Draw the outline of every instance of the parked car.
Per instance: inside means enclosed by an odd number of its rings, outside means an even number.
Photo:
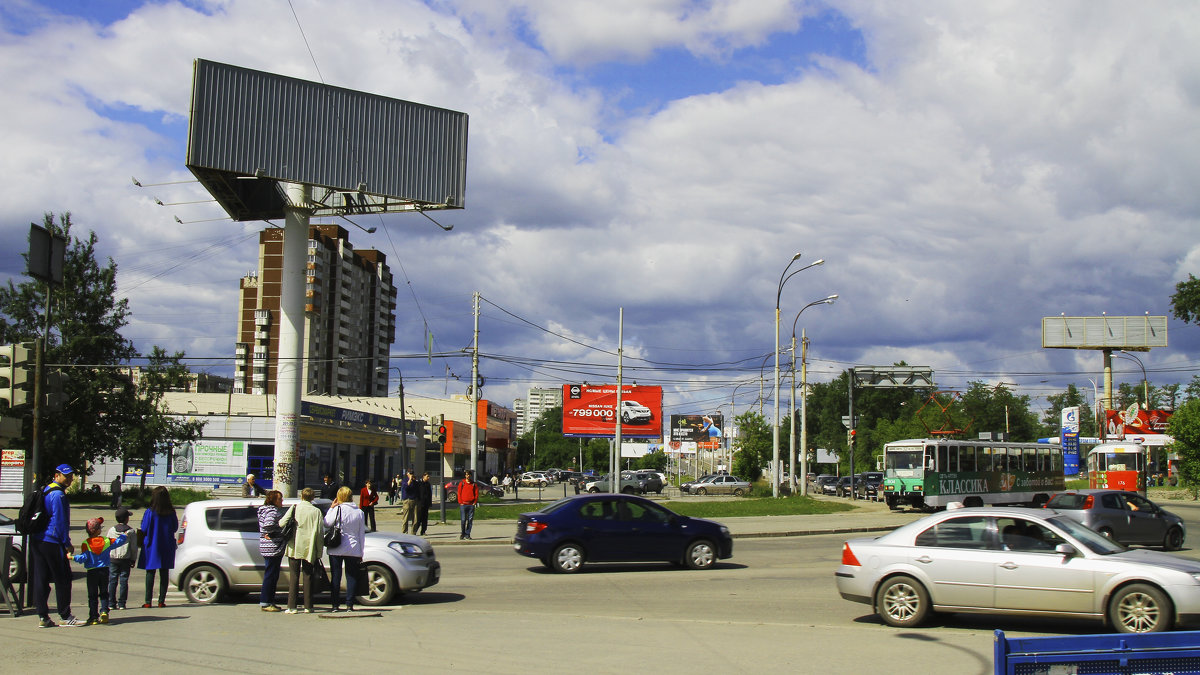
[[[1160,507],[1150,500],[1134,492],[1100,489],[1081,489],[1054,494],[1045,506],[1106,536],[1125,545],[1140,545],[1159,546],[1170,551],[1181,549],[1185,538],[1185,526],[1182,518]]]
[[[708,481],[721,474],[708,474],[691,481],[682,483],[679,488],[683,494],[689,494],[692,487],[702,482]]]
[[[851,476],[847,475],[838,478],[836,482],[832,484],[834,494],[839,497],[847,497],[851,496]],[[859,479],[855,475],[854,480],[856,485]]]
[[[625,424],[647,424],[651,422],[652,416],[652,412],[650,408],[634,400],[621,400],[621,421]]]
[[[884,476],[883,472],[863,472],[856,480],[855,491],[858,499],[876,500],[879,499],[879,491],[883,484]]]
[[[878,537],[845,541],[835,579],[842,598],[870,605],[885,623],[906,629],[920,624],[934,612],[1010,614],[1102,620],[1119,632],[1158,632],[1200,617],[1200,562],[1172,554],[1148,550],[1130,550],[1055,510],[1011,507],[953,508],[913,522]]]
[[[571,471],[564,471],[560,476],[560,480],[572,485],[576,484],[586,475],[581,472]]]
[[[0,536],[11,536],[12,552],[6,572],[10,582],[15,584],[25,580],[26,576],[25,562],[21,546],[21,535],[16,532],[15,525],[15,520],[0,513]]]
[[[611,481],[607,475],[591,479],[582,485],[581,490],[591,493],[609,492],[611,487]],[[642,486],[642,482],[630,475],[629,477],[621,476],[619,480],[618,491],[624,494],[641,494],[643,490]]]
[[[839,477],[831,474],[818,475],[814,483],[814,491],[823,494],[834,494],[837,481]]]
[[[633,474],[633,478],[641,483],[640,488],[642,494],[652,492],[656,494],[662,494],[665,484],[661,477],[657,472],[651,471],[638,471]]]
[[[517,554],[538,559],[548,568],[561,573],[577,573],[586,562],[672,562],[694,569],[710,568],[719,560],[732,557],[732,538],[728,529],[718,522],[679,515],[645,498],[618,494],[569,496],[538,511],[520,514],[513,543]]]
[[[689,494],[698,495],[712,495],[731,494],[739,497],[749,493],[751,487],[750,483],[734,476],[726,475],[717,475],[696,483],[689,487]]]
[[[184,592],[190,602],[205,604],[218,602],[230,592],[258,592],[261,588],[265,562],[259,552],[257,510],[262,500],[242,499],[221,499],[193,502],[184,507],[177,539],[175,565],[170,572],[170,582]],[[406,592],[415,592],[439,583],[441,567],[428,541],[415,535],[381,532],[367,532],[363,559],[368,583],[366,589],[359,588],[358,605],[373,606],[388,604]],[[312,503],[325,513],[332,502],[319,498]],[[288,572],[285,566],[279,583],[286,589]],[[287,508],[300,500],[288,499],[283,503]]]
[[[546,473],[539,471],[530,471],[522,474],[518,477],[517,484],[520,487],[546,487],[554,481]]]
[[[479,486],[479,491],[481,496],[488,494],[501,499],[505,494],[503,488],[498,485],[494,486],[489,483],[478,480],[475,481]],[[455,478],[444,484],[445,498],[447,503],[457,503],[457,486],[464,478]]]

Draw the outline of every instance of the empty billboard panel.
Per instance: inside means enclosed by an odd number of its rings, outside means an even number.
[[[1137,316],[1044,317],[1042,326],[1043,348],[1110,349],[1148,350],[1152,347],[1167,347],[1167,316]]]
[[[195,65],[186,165],[235,220],[282,218],[285,199],[279,182],[303,183],[326,189],[314,193],[318,214],[382,213],[406,210],[464,208],[468,116],[463,113],[294,78],[198,59]]]

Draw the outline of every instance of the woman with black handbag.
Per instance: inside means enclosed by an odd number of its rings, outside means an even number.
[[[286,530],[294,523],[295,533],[286,543],[285,553],[289,558],[289,585],[287,614],[313,613],[312,597],[316,580],[316,570],[322,556],[323,548],[323,523],[321,511],[311,503],[315,496],[315,491],[311,488],[304,488],[300,493],[301,501],[280,519],[280,527]],[[304,607],[297,611],[297,598],[301,574],[304,576]]]
[[[341,603],[341,582],[343,565],[346,571],[346,611],[354,611],[354,600],[359,590],[357,581],[364,548],[366,529],[365,521],[362,511],[353,504],[350,487],[341,487],[334,502],[325,515],[327,553],[329,554],[331,569],[332,612],[339,612]],[[333,535],[335,531],[340,533],[335,543]]]
[[[260,609],[266,612],[278,612],[282,610],[275,604],[275,599],[284,551],[283,529],[278,524],[285,512],[282,491],[270,490],[266,494],[263,504],[258,508],[257,515],[260,533],[259,548],[265,562],[264,578],[260,594]]]

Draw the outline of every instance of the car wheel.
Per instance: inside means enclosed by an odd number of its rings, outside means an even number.
[[[703,496],[707,495],[707,491],[706,488],[698,488],[695,492],[695,494],[702,496]]]
[[[1144,584],[1132,584],[1117,591],[1109,601],[1108,612],[1109,621],[1117,632],[1130,633],[1157,632],[1165,631],[1171,628],[1173,610],[1167,597],[1157,588]]]
[[[623,423],[628,424],[630,421],[630,416],[626,413],[622,413],[621,418]]]
[[[1184,534],[1181,528],[1177,526],[1172,526],[1168,531],[1164,539],[1163,548],[1168,551],[1176,551],[1183,547],[1184,539]]]
[[[575,573],[580,570],[585,561],[585,556],[582,548],[573,543],[563,544],[556,548],[551,557],[551,568],[557,572],[564,573]]]
[[[389,603],[397,591],[398,585],[394,576],[386,566],[375,563],[367,563],[366,568],[367,588],[363,589],[356,588],[356,603],[367,606],[379,606]]]
[[[888,494],[885,498],[886,503],[890,511],[891,510],[898,510],[899,506],[898,503],[898,499],[893,495]]]
[[[11,555],[7,572],[7,577],[10,583],[19,583],[25,580],[26,576],[25,561],[20,549],[14,548],[9,550]]]
[[[594,486],[588,489],[588,493],[594,494],[599,492],[599,489]]]
[[[201,604],[211,604],[221,601],[227,589],[227,583],[222,573],[216,567],[209,565],[201,565],[186,571],[181,583],[186,596],[190,602]]]
[[[896,627],[907,628],[914,627],[922,623],[929,613],[929,600],[928,593],[920,583],[908,576],[897,576],[889,579],[881,585],[876,594],[875,601],[878,616],[887,624]]]
[[[717,553],[713,544],[707,540],[697,540],[689,545],[685,552],[684,560],[684,564],[687,568],[696,570],[711,568],[715,563],[717,559]]]
[[[632,495],[636,493],[636,489],[627,485],[626,487],[622,488],[621,491],[623,494]]]
[[[732,494],[737,497],[741,497],[744,496],[745,492],[742,488],[735,488]]]
[[[450,492],[446,494],[445,502],[453,504],[457,502],[457,494],[454,492]]]

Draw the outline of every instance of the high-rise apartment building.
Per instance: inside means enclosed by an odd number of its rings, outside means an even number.
[[[523,435],[530,425],[542,415],[545,411],[562,405],[562,392],[561,388],[530,388],[526,399],[515,399],[514,404],[514,411],[517,415],[517,423],[516,436]]]
[[[313,225],[309,230],[303,350],[304,358],[302,393],[325,395],[387,396],[390,346],[395,342],[396,291],[384,254],[372,249],[357,251],[350,244],[347,231],[337,225]],[[276,392],[276,357],[278,353],[283,252],[283,229],[273,228],[261,231],[258,271],[241,279],[234,385],[234,393],[272,394]]]

